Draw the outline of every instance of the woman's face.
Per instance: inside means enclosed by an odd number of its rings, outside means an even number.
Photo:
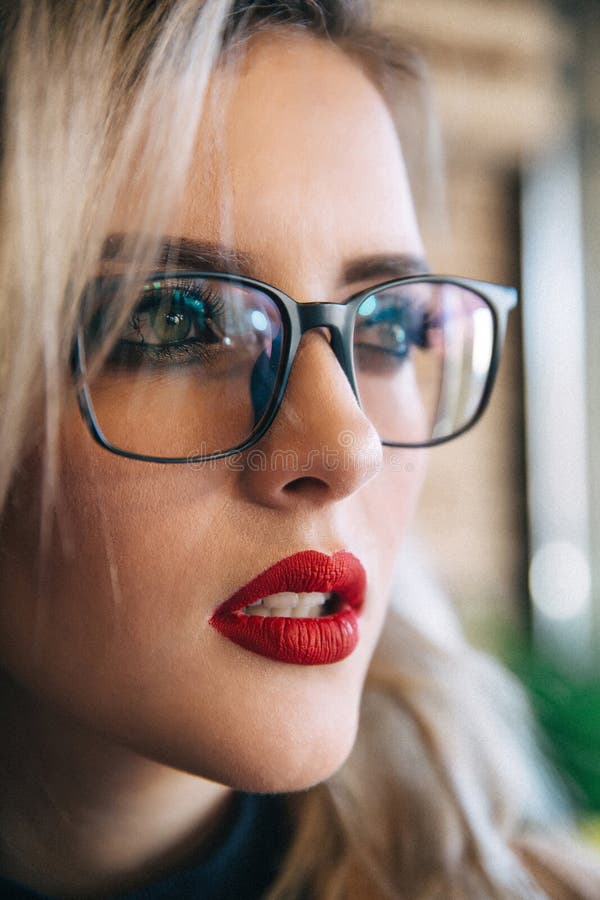
[[[306,787],[328,776],[343,762],[355,738],[362,685],[386,614],[393,562],[412,515],[424,471],[423,450],[386,450],[358,405],[322,328],[304,334],[277,419],[257,447],[267,465],[228,465],[227,459],[201,465],[164,465],[119,458],[94,443],[74,407],[63,426],[60,521],[44,571],[37,563],[39,474],[34,462],[16,488],[3,529],[0,647],[3,666],[20,689],[76,724],[148,757],[242,789],[276,791]],[[171,234],[202,242],[225,243],[253,261],[253,276],[277,286],[299,301],[338,301],[363,288],[393,277],[388,257],[422,254],[402,158],[392,122],[381,96],[356,63],[325,42],[304,36],[276,35],[255,40],[241,73],[216,75],[214,96],[230,96],[227,107],[214,103],[201,128],[185,199],[172,224]],[[306,549],[328,555],[346,549],[361,561],[368,577],[357,646],[345,659],[329,664],[303,665],[272,659],[233,643],[210,624],[211,615],[225,600],[275,562]],[[269,466],[274,450],[294,452],[298,467]],[[114,231],[125,232],[133,225],[118,215]]]

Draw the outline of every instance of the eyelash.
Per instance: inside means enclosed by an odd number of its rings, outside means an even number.
[[[356,347],[367,348],[399,358],[408,358],[410,354],[410,347],[417,346],[427,349],[427,334],[430,328],[434,326],[434,322],[430,315],[425,311],[418,328],[410,327],[410,321],[405,331],[408,346],[405,353],[400,353],[393,348],[375,345],[367,341],[363,343],[357,342]],[[382,311],[384,315],[380,314],[380,318],[374,317],[364,320],[356,331],[360,332],[361,328],[377,327],[381,325],[390,327],[401,322],[401,316],[394,322],[392,315],[386,316],[385,312],[396,314],[403,311],[390,308]]]
[[[162,343],[153,343],[143,340],[138,316],[158,310],[167,296],[166,308],[169,313],[184,311],[191,314],[190,329],[203,327],[198,324],[198,303],[202,304],[202,316],[207,323],[217,322],[223,313],[224,304],[218,293],[205,285],[193,295],[193,302],[189,301],[190,295],[188,283],[170,280],[148,291],[134,308],[125,327],[140,334],[141,340],[129,340],[121,336],[109,357],[109,362],[124,364],[145,361],[185,364],[210,359],[218,347],[218,339],[212,342],[201,337],[187,338],[182,340]],[[174,301],[170,296],[181,290],[182,297]]]

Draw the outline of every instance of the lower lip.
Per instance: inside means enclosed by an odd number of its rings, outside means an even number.
[[[300,665],[323,665],[339,662],[351,654],[357,645],[359,638],[358,611],[360,604],[353,605],[340,599],[338,610],[332,614],[315,618],[297,618],[281,616],[248,616],[238,610],[230,611],[226,608],[236,603],[234,597],[213,615],[210,622],[222,635],[245,649],[277,661]],[[351,554],[343,553],[344,559],[359,563]],[[294,590],[292,586],[280,589]]]

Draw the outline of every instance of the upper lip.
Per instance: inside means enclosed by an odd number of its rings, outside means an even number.
[[[262,572],[238,590],[215,611],[215,616],[233,613],[264,597],[284,591],[297,592],[334,592],[342,597],[353,608],[357,610],[363,605],[366,586],[366,571],[358,558],[348,551],[343,550],[335,552],[332,556],[314,550],[304,550],[280,560]]]

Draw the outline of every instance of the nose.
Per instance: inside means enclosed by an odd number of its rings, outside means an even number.
[[[354,493],[376,475],[382,464],[382,445],[373,425],[360,408],[350,384],[329,343],[329,332],[321,328],[314,328],[304,334],[297,351],[281,406],[271,427],[259,443],[245,453],[245,465],[240,475],[246,495],[254,501],[272,507],[287,507],[303,503],[320,506],[328,502],[338,501]]]

